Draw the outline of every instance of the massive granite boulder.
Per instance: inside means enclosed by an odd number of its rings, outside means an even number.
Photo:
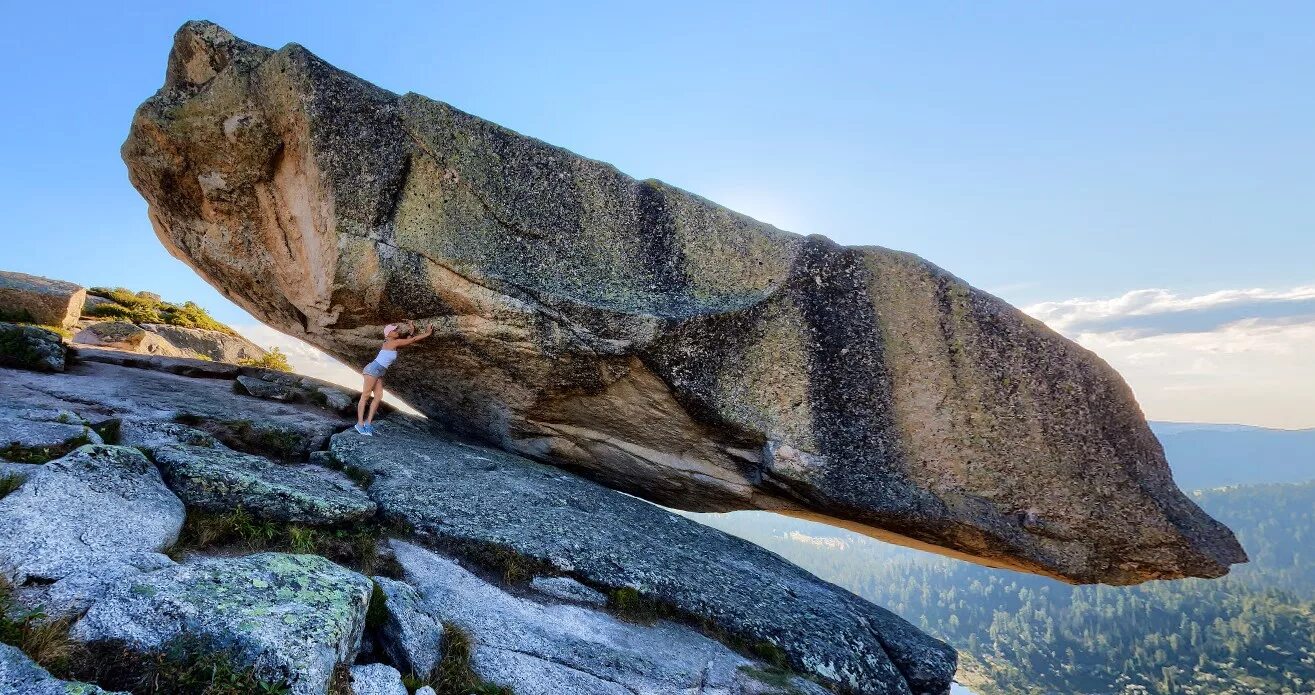
[[[436,421],[660,503],[692,510],[766,509],[823,520],[884,538],[1076,582],[1133,583],[1150,579],[1221,575],[1245,557],[1233,535],[1182,496],[1129,388],[1107,363],[1006,304],[916,256],[876,247],[842,247],[823,237],[787,233],[655,180],[637,181],[604,164],[524,136],[417,94],[396,95],[335,68],[294,43],[277,51],[247,43],[212,23],[190,21],[177,32],[162,89],[140,106],[122,151],[132,182],[149,203],[149,217],[164,246],[232,300],[275,328],[310,342],[350,365],[372,358],[384,324],[409,316],[434,323],[434,337],[410,350],[389,372],[388,387]]]
[[[65,327],[72,325],[80,317],[86,297],[85,289],[73,283],[10,271],[0,271],[0,316],[6,316],[8,320],[23,320],[46,325]]]

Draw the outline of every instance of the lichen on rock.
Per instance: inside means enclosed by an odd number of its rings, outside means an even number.
[[[158,571],[127,577],[115,585],[73,626],[72,635],[81,641],[122,643],[145,652],[158,650],[183,636],[205,640],[233,654],[265,680],[288,684],[295,695],[324,695],[337,665],[350,662],[359,647],[371,585],[370,580],[317,556],[266,553],[237,558],[200,558]]]

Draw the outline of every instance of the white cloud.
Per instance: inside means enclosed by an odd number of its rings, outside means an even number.
[[[1028,307],[1024,310],[1062,332],[1071,333],[1086,330],[1112,330],[1120,328],[1142,332],[1178,332],[1187,329],[1205,329],[1248,318],[1276,318],[1315,317],[1315,286],[1302,286],[1286,290],[1248,289],[1224,290],[1198,296],[1183,296],[1164,289],[1148,289],[1134,290],[1110,299],[1088,299],[1082,298],[1040,303]]]
[[[1136,290],[1111,299],[1076,299],[1033,305],[1024,310],[1102,356],[1121,372],[1134,389],[1148,417],[1162,420],[1239,423],[1291,428],[1315,427],[1315,287],[1305,286],[1282,290],[1246,289],[1221,291],[1189,297],[1158,289]]]

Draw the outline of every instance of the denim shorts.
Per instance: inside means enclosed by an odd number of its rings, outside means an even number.
[[[387,368],[372,360],[363,370],[363,374],[377,378],[383,378]]]

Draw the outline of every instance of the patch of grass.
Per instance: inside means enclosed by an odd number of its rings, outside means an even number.
[[[101,438],[106,445],[114,445],[119,443],[121,439],[121,428],[122,422],[119,418],[114,418],[103,421],[99,424],[93,426],[92,428]]]
[[[358,524],[348,528],[332,528],[310,527],[258,518],[243,509],[222,513],[189,510],[178,541],[168,553],[177,559],[193,552],[222,549],[244,552],[276,551],[319,555],[367,575],[376,574],[379,567],[378,545],[384,531],[378,524]]]
[[[512,689],[483,681],[475,673],[470,665],[472,641],[468,633],[460,627],[452,623],[444,623],[444,629],[440,661],[428,683],[421,683],[416,686],[431,685],[439,695],[515,695]]]
[[[174,417],[174,421],[206,432],[230,448],[244,452],[288,461],[301,460],[306,457],[309,443],[306,436],[294,430],[276,426],[260,425],[246,419],[215,419],[188,413],[180,413]]]
[[[293,370],[287,360],[287,356],[277,347],[271,347],[263,357],[239,360],[238,364],[241,366],[250,366],[274,370],[282,372],[292,372]]]
[[[388,615],[386,607],[387,597],[380,584],[372,579],[372,590],[367,609],[365,621],[368,630],[378,630],[386,622]]]
[[[59,444],[48,446],[26,447],[12,442],[8,445],[0,449],[0,458],[17,463],[42,464],[61,457],[81,446],[92,442],[85,433]]]
[[[68,634],[72,619],[50,620],[40,611],[26,611],[18,609],[13,600],[12,587],[4,578],[0,576],[0,642],[16,647],[29,656],[33,661],[47,668],[66,666],[76,650],[76,643],[71,640]]]
[[[73,678],[94,682],[104,689],[129,691],[135,695],[286,695],[291,692],[285,683],[266,681],[257,676],[254,669],[240,665],[240,659],[226,650],[194,637],[172,641],[165,649],[143,654],[121,644],[93,644],[66,669],[51,669],[52,674],[62,678]]]
[[[23,484],[24,479],[19,476],[11,474],[0,475],[0,499],[3,499],[16,490]]]
[[[617,617],[624,621],[642,625],[651,625],[659,620],[679,617],[679,612],[668,604],[654,599],[630,587],[621,587],[608,592],[608,609]]]
[[[528,582],[537,576],[552,576],[561,574],[551,563],[524,555],[507,545],[477,540],[447,540],[438,542],[439,548],[467,561],[478,569],[493,576],[508,585],[520,585]]]

